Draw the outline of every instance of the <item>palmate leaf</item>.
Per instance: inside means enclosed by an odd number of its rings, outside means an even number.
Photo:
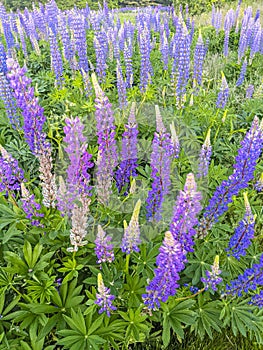
[[[222,322],[220,319],[220,301],[218,300],[212,301],[205,299],[206,293],[198,295],[198,308],[195,310],[197,314],[197,318],[195,324],[191,326],[191,331],[195,331],[195,334],[199,336],[202,340],[206,334],[207,334],[211,340],[213,338],[212,334],[212,330],[215,330],[221,334]]]
[[[163,329],[162,338],[164,346],[167,347],[170,342],[171,328],[177,336],[179,340],[184,338],[184,329],[185,325],[191,325],[195,323],[196,313],[193,311],[191,309],[195,302],[194,300],[184,300],[186,301],[179,302],[173,301],[168,304],[162,304],[163,314]]]

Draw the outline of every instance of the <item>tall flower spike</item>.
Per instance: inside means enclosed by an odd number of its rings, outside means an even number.
[[[112,237],[107,235],[105,231],[102,229],[101,225],[98,225],[98,231],[96,239],[94,242],[95,244],[95,253],[97,257],[97,263],[100,264],[104,262],[108,262],[111,263],[114,259],[113,244],[108,243],[112,240]]]
[[[257,161],[262,151],[263,145],[263,126],[261,122],[260,126],[258,117],[255,117],[251,127],[241,143],[241,146],[236,157],[236,161],[234,165],[234,173],[226,180],[222,181],[221,185],[217,187],[204,212],[204,216],[200,222],[199,229],[198,228],[199,235],[204,236],[212,226],[216,222],[222,214],[226,212],[228,208],[228,204],[232,202],[232,197],[238,194],[241,189],[245,189],[248,185],[249,181],[253,179]]]
[[[156,310],[156,309],[160,308],[160,302],[166,302],[169,296],[172,296],[176,294],[176,290],[179,286],[178,281],[180,279],[179,272],[184,269],[185,254],[184,256],[181,245],[174,237],[172,233],[168,231],[165,235],[162,245],[159,250],[159,254],[156,259],[156,263],[157,267],[154,271],[154,276],[146,288],[146,294],[143,294],[142,297],[147,308]]]
[[[228,100],[229,94],[229,89],[228,84],[225,77],[224,73],[222,71],[222,82],[219,94],[218,95],[216,105],[217,108],[221,108],[223,109],[225,107]]]
[[[239,222],[238,226],[235,231],[234,235],[230,239],[229,244],[227,250],[230,253],[228,254],[233,256],[239,260],[241,256],[245,256],[247,248],[249,247],[254,236],[255,217],[253,216],[250,205],[248,200],[247,193],[244,193],[245,209],[245,214],[243,219]]]
[[[174,154],[174,145],[171,138],[170,134],[166,132],[162,119],[159,108],[156,104],[155,108],[156,112],[156,130],[152,144],[151,163],[151,170],[152,168],[151,176],[153,180],[152,183],[151,189],[146,200],[147,204],[146,208],[147,212],[146,217],[151,220],[161,220],[161,209],[165,196],[169,193],[170,179],[170,172],[171,158]]]
[[[115,296],[110,294],[110,289],[106,287],[105,286],[102,277],[101,273],[99,273],[98,276],[98,294],[97,292],[96,296],[95,305],[96,303],[99,307],[100,306],[99,314],[106,312],[107,316],[110,317],[111,312],[117,310],[117,309],[112,303],[112,302],[115,298]]]
[[[97,172],[97,189],[98,201],[106,206],[110,198],[112,181],[115,167],[117,166],[118,156],[115,138],[115,128],[112,107],[107,97],[104,93],[99,85],[95,74],[92,72],[92,80],[95,91],[96,96],[95,103],[95,109],[96,107],[95,115],[97,123],[98,149]]]
[[[178,136],[176,132],[174,123],[173,121],[171,125],[170,123],[171,138],[172,144],[173,142],[174,150],[174,156],[175,158],[179,158],[180,148],[180,144]]]
[[[211,288],[213,291],[217,291],[217,285],[221,283],[223,280],[219,275],[221,274],[221,270],[219,268],[219,256],[217,255],[214,260],[214,262],[212,266],[211,267],[211,271],[206,270],[206,278],[204,277],[201,278],[201,282],[203,282],[205,287],[205,290],[207,290]]]
[[[125,130],[122,136],[122,143],[121,162],[116,172],[116,183],[119,193],[125,185],[129,187],[131,177],[137,176],[136,170],[138,158],[137,153],[137,144],[138,126],[136,122],[135,115],[135,110],[136,104],[137,103],[133,102],[131,108],[127,126],[125,124]],[[124,195],[128,195],[128,187],[124,194]]]
[[[197,186],[194,177],[195,176],[191,173],[187,175],[184,190],[180,192],[177,198],[176,203],[174,207],[174,213],[170,227],[170,230],[174,237],[176,241],[180,242],[184,255],[188,252],[192,252],[194,243],[193,238],[197,231],[193,228],[198,224],[197,214],[198,215],[202,208],[201,203],[202,196],[200,192],[197,191]]]
[[[122,251],[123,252],[127,254],[131,254],[132,251],[139,252],[139,248],[138,246],[141,242],[140,236],[139,217],[140,210],[141,206],[141,200],[139,199],[136,204],[134,209],[133,212],[129,225],[128,226],[125,220],[124,223],[124,235],[122,241],[121,247]]]
[[[199,157],[198,172],[197,177],[202,178],[200,177],[204,177],[208,174],[208,170],[212,153],[212,148],[210,142],[210,129],[209,129],[204,143],[201,149]]]
[[[237,87],[242,85],[243,81],[244,82],[247,66],[247,59],[245,58],[242,65],[239,77],[236,84]]]
[[[242,297],[243,293],[248,293],[250,289],[251,290],[256,290],[258,286],[263,286],[263,253],[260,258],[260,260],[258,264],[253,264],[251,268],[246,269],[243,274],[239,275],[236,279],[230,282],[230,284],[226,285],[226,294],[234,296]]]
[[[8,76],[10,83],[11,88],[13,88],[13,94],[16,100],[17,105],[21,110],[22,115],[24,119],[23,121],[24,135],[25,139],[29,146],[32,152],[37,155],[40,149],[45,149],[48,145],[46,141],[46,137],[43,131],[43,128],[46,118],[45,119],[43,108],[39,104],[37,99],[34,95],[34,88],[30,86],[31,80],[25,75],[26,71],[26,68],[20,68],[17,62],[10,58],[7,61],[7,66],[9,71]]]

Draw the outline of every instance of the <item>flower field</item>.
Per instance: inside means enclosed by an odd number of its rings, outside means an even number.
[[[239,2],[226,11],[214,6],[209,14],[209,24],[191,16],[188,7],[167,6],[110,9],[105,1],[96,12],[87,7],[61,11],[53,1],[10,13],[0,3],[0,293],[0,349],[31,350],[70,349],[74,350],[151,349],[263,349],[263,31],[260,11]],[[227,344],[210,346],[225,336]]]

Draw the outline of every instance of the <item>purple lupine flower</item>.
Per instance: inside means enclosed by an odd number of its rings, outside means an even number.
[[[51,29],[50,28],[49,33],[50,50],[51,56],[51,65],[53,70],[55,74],[56,79],[55,84],[59,87],[61,88],[63,84],[63,63],[61,55],[56,37]]]
[[[201,280],[202,283],[203,281],[205,288],[205,290],[207,290],[211,288],[213,291],[217,291],[217,285],[221,283],[223,280],[219,275],[221,274],[221,270],[219,268],[219,256],[217,255],[214,260],[214,262],[212,266],[211,267],[211,271],[206,270],[206,277],[202,277]]]
[[[102,229],[101,225],[98,225],[98,232],[96,238],[94,242],[95,244],[95,253],[97,257],[97,263],[99,264],[107,262],[111,263],[114,259],[113,244],[110,244],[112,237],[107,235],[105,231]]]
[[[262,308],[263,306],[263,290],[262,290],[257,294],[256,294],[251,298],[251,302],[248,303],[251,304],[260,308]]]
[[[95,74],[93,72],[92,77],[93,84],[95,91],[96,96],[95,103],[95,109],[96,107],[95,115],[97,123],[98,148],[97,173],[97,189],[98,201],[105,205],[110,200],[111,186],[115,168],[117,165],[118,160],[118,156],[115,138],[115,128],[112,107],[107,97],[102,90],[97,81]]]
[[[183,191],[180,191],[179,195],[178,195],[174,209],[174,213],[170,227],[170,230],[174,237],[176,241],[180,242],[183,253],[192,252],[194,243],[192,238],[196,234],[196,230],[194,228],[198,223],[197,215],[198,215],[202,208],[201,203],[202,196],[200,192],[197,191],[197,187],[194,176],[191,172],[187,177]]]
[[[139,247],[138,247],[141,242],[140,236],[139,217],[140,210],[141,206],[141,200],[139,199],[136,204],[134,208],[133,213],[129,224],[128,226],[125,220],[124,223],[124,234],[122,239],[121,248],[122,252],[127,254],[127,255],[132,253],[132,251],[139,252]]]
[[[197,177],[199,178],[207,176],[212,153],[212,147],[210,141],[210,129],[209,129],[204,143],[202,146],[199,157],[198,172]]]
[[[254,84],[253,86],[252,84],[248,86],[246,90],[246,99],[251,99],[253,95],[254,91]]]
[[[216,105],[217,108],[225,108],[227,102],[229,97],[229,89],[228,84],[226,80],[225,76],[222,71],[222,82],[221,86],[220,91],[218,94]]]
[[[138,30],[139,36],[139,43],[141,59],[140,74],[140,89],[143,93],[144,92],[146,91],[147,87],[151,82],[152,66],[151,67],[150,54],[151,50],[150,43],[150,31],[148,27],[144,23],[144,27],[140,28],[139,32]]]
[[[174,237],[171,232],[167,231],[165,235],[162,245],[159,250],[159,254],[156,259],[156,263],[157,267],[154,271],[154,276],[146,288],[146,294],[142,295],[143,300],[147,308],[156,310],[156,309],[160,308],[160,302],[166,302],[169,296],[172,296],[176,294],[176,290],[179,286],[178,281],[180,279],[179,272],[184,269],[185,254],[184,256],[181,245]]]
[[[156,110],[156,130],[152,144],[151,165],[152,173],[151,171],[152,183],[151,190],[149,191],[148,196],[146,200],[147,205],[146,206],[147,211],[146,216],[148,220],[161,220],[161,209],[165,196],[169,193],[170,179],[170,172],[171,158],[175,152],[173,143],[171,139],[171,135],[167,133],[162,121],[162,119],[159,108],[156,104],[155,108]]]
[[[179,158],[180,150],[180,144],[178,136],[176,132],[174,123],[173,121],[171,125],[170,123],[171,139],[174,149],[174,158]]]
[[[20,128],[20,123],[18,114],[15,101],[10,84],[6,76],[1,70],[1,67],[0,70],[0,97],[3,101],[6,113],[7,116],[13,128],[18,129]]]
[[[96,295],[96,299],[94,303],[99,306],[100,306],[99,314],[106,312],[107,316],[110,317],[111,312],[117,310],[117,309],[112,303],[112,302],[115,298],[115,296],[110,294],[110,288],[105,287],[102,277],[101,273],[99,273],[98,276],[98,292]]]
[[[88,170],[95,165],[90,161],[92,156],[86,150],[87,147],[86,138],[83,134],[84,125],[82,123],[79,118],[65,118],[66,125],[64,128],[65,136],[63,141],[68,145],[64,148],[68,156],[70,163],[67,169],[67,179],[66,184],[67,190],[65,194],[59,193],[58,198],[58,205],[60,210],[64,213],[69,213],[74,207],[74,202],[80,199],[84,200],[91,196],[90,177]]]
[[[65,18],[61,13],[58,17],[58,29],[62,43],[62,48],[64,57],[69,63],[71,68],[73,69],[73,63],[74,53],[71,40],[67,26],[66,20]]]
[[[127,126],[125,124],[125,130],[122,136],[122,147],[121,158],[122,160],[116,172],[116,183],[119,193],[124,186],[129,186],[131,177],[137,176],[136,169],[138,165],[137,164],[138,159],[137,152],[137,144],[138,126],[136,122],[135,115],[135,108],[136,104],[133,101],[131,108]],[[127,195],[129,188],[127,188],[124,194]]]
[[[186,27],[184,23],[183,24],[183,29],[181,37],[179,44],[180,46],[179,48],[178,67],[177,77],[176,92],[177,99],[180,103],[184,97],[186,91],[186,87],[188,83],[190,71],[190,47],[191,43],[189,34]]]
[[[235,230],[234,235],[230,239],[227,250],[229,255],[233,256],[239,260],[241,256],[245,256],[247,248],[251,245],[251,241],[254,237],[254,233],[255,219],[252,213],[250,205],[247,197],[247,193],[244,193],[245,207],[245,214],[243,219],[239,222],[238,226]]]
[[[259,52],[260,48],[261,40],[261,28],[260,26],[257,30],[255,36],[254,34],[253,42],[251,46],[250,55],[250,62],[251,62],[256,53]]]
[[[79,67],[80,71],[82,68],[86,73],[89,69],[87,54],[87,50],[86,33],[84,23],[84,17],[78,14],[74,16],[73,21],[73,30],[74,34],[75,46],[78,56],[79,60]]]
[[[21,183],[21,189],[22,197],[21,195],[22,208],[26,215],[27,219],[31,220],[31,224],[34,226],[40,226],[40,222],[38,218],[45,216],[43,215],[45,214],[39,213],[40,208],[41,210],[41,205],[35,201],[35,197],[34,195],[29,193],[29,192],[26,188],[24,183]]]
[[[162,55],[163,67],[163,68],[166,72],[168,70],[169,54],[169,46],[167,37],[165,32],[164,30],[161,34],[160,50]]]
[[[119,61],[117,61],[117,66],[116,70],[117,76],[117,83],[118,95],[119,105],[120,109],[125,109],[125,108],[127,105],[127,97],[126,88],[126,84],[124,80],[121,66]]]
[[[133,84],[133,73],[132,58],[133,50],[132,41],[130,38],[124,45],[124,58],[126,70],[126,86],[127,88],[131,88]]]
[[[18,16],[17,23],[17,27],[20,39],[20,41],[23,53],[25,58],[27,58],[28,54],[27,53],[26,41],[25,39],[24,30],[19,19],[19,18]]]
[[[87,98],[91,97],[93,93],[93,89],[90,77],[89,72],[86,72],[82,70],[81,72],[83,80],[85,93]]]
[[[259,125],[259,121],[258,117],[255,117],[250,129],[241,143],[241,146],[236,157],[236,161],[233,167],[234,171],[227,180],[223,180],[221,184],[217,188],[209,202],[208,206],[205,209],[204,216],[199,225],[199,234],[203,235],[207,234],[207,231],[211,228],[214,223],[218,221],[220,216],[227,211],[229,202],[231,204],[233,196],[238,194],[241,189],[245,189],[248,185],[248,182],[253,179],[255,167],[258,159],[262,151],[263,145],[263,126]]]
[[[247,59],[245,58],[242,65],[239,77],[236,83],[237,88],[240,84],[241,86],[244,81],[245,76],[247,67]]]
[[[107,64],[106,66],[107,52],[107,38],[105,32],[101,31],[97,32],[94,38],[94,45],[96,57],[96,72],[98,76],[100,82],[104,81],[106,76],[106,72]]]
[[[202,77],[204,60],[206,53],[207,52],[206,47],[204,44],[202,36],[200,30],[199,35],[195,49],[194,56],[194,68],[193,79],[195,79],[198,85],[201,85],[202,83]]]
[[[258,181],[255,183],[254,187],[258,192],[262,192],[263,190],[263,172],[262,172],[260,177]]]
[[[21,184],[24,180],[24,174],[23,170],[19,167],[18,162],[15,158],[13,158],[0,144],[0,150],[1,154],[0,159],[0,192],[5,192],[5,194],[7,194],[11,191],[18,190],[20,190]]]
[[[7,59],[7,66],[9,71],[8,76],[9,82],[10,80],[10,85],[13,90],[13,94],[16,100],[17,105],[21,110],[22,115],[24,119],[23,122],[24,135],[25,139],[29,146],[31,151],[35,154],[39,153],[40,149],[44,149],[49,146],[46,141],[46,137],[43,131],[43,128],[46,118],[45,119],[43,108],[39,105],[38,100],[34,95],[34,89],[31,85],[30,87],[31,81],[25,74],[26,72],[26,68],[20,68],[17,62],[10,58],[11,59]]]
[[[251,268],[246,269],[243,274],[239,275],[237,278],[226,285],[226,294],[229,295],[241,297],[243,293],[247,293],[251,290],[256,290],[258,286],[262,286],[263,284],[263,253],[260,258],[260,260],[258,264],[253,264]]]

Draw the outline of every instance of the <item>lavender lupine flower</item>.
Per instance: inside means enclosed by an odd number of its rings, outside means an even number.
[[[20,128],[20,123],[15,101],[10,84],[7,78],[0,68],[0,97],[4,103],[6,114],[13,128],[18,129]]]
[[[217,108],[225,108],[227,102],[229,97],[229,89],[228,84],[226,80],[225,76],[222,71],[222,82],[219,94],[218,95],[216,105]]]
[[[111,263],[114,259],[113,244],[110,244],[112,237],[107,235],[105,231],[102,229],[101,225],[98,225],[98,232],[96,238],[94,242],[95,244],[95,253],[97,257],[97,263],[99,264],[107,262]]]
[[[151,171],[152,184],[151,189],[148,194],[146,201],[147,205],[146,206],[147,213],[146,214],[147,219],[154,220],[158,221],[161,220],[161,209],[165,196],[169,193],[170,179],[170,172],[171,158],[175,153],[174,146],[169,133],[167,133],[162,121],[162,119],[159,108],[156,104],[155,108],[156,112],[156,130],[152,144],[151,165],[152,173]]]
[[[194,177],[195,176],[191,173],[187,175],[187,176],[184,188],[178,195],[174,209],[174,213],[170,227],[170,230],[173,235],[174,239],[181,244],[181,248],[184,254],[188,252],[192,252],[194,243],[192,238],[196,234],[196,230],[194,228],[198,223],[197,215],[198,215],[202,208],[201,203],[202,196],[200,192],[197,191],[197,186]]]
[[[16,22],[19,35],[20,39],[20,41],[23,53],[25,58],[28,56],[27,51],[26,43],[25,39],[24,30],[22,26],[19,18],[17,18]]]
[[[244,81],[245,76],[247,67],[247,59],[245,58],[242,65],[239,77],[236,83],[237,88],[240,84],[241,86]]]
[[[84,20],[83,16],[79,15],[75,15],[73,19],[73,28],[75,44],[75,48],[76,48],[79,60],[79,67],[80,71],[82,68],[86,73],[89,69],[87,54],[87,50],[86,33],[84,24]]]
[[[98,201],[105,205],[109,201],[111,190],[111,185],[114,173],[114,170],[117,165],[118,157],[116,144],[115,137],[115,129],[113,113],[111,105],[107,97],[102,90],[97,81],[97,79],[93,72],[92,77],[93,84],[95,91],[96,96],[95,103],[95,109],[96,107],[95,115],[97,123],[97,131],[99,150],[97,164],[97,189]]]
[[[194,78],[199,86],[202,84],[202,78],[204,59],[207,51],[202,37],[201,32],[200,30],[199,35],[195,49],[194,56],[194,67],[193,80]]]
[[[212,266],[211,267],[211,271],[206,270],[206,277],[202,277],[201,280],[202,283],[203,281],[205,290],[207,290],[211,288],[213,291],[217,291],[217,285],[221,283],[223,280],[219,275],[221,274],[221,270],[219,268],[219,256],[217,255],[214,260],[214,262]]]
[[[259,192],[263,192],[263,172],[262,172],[260,177],[258,181],[256,182],[255,186],[254,186],[257,191]]]
[[[131,177],[137,176],[136,169],[138,165],[137,164],[138,159],[137,154],[137,144],[138,126],[136,122],[135,115],[135,108],[136,104],[137,103],[133,102],[131,108],[127,126],[125,124],[125,130],[122,136],[122,147],[121,158],[122,160],[116,172],[116,183],[119,193],[124,186],[129,186]],[[124,194],[127,195],[128,193],[128,187]]]
[[[1,154],[0,159],[0,192],[5,192],[6,196],[10,191],[19,190],[20,190],[21,184],[24,180],[24,174],[23,170],[19,167],[18,162],[15,158],[13,158],[0,144],[0,150]]]
[[[106,76],[106,72],[107,64],[106,66],[107,52],[107,38],[105,33],[100,31],[96,33],[94,40],[94,45],[96,56],[96,72],[98,76],[100,82],[104,81]]]
[[[252,84],[248,86],[246,90],[246,99],[251,99],[253,95],[254,91],[254,84],[253,86]]]
[[[39,105],[38,100],[34,95],[34,88],[30,86],[31,80],[25,75],[26,71],[26,67],[20,68],[17,62],[10,58],[7,61],[7,66],[9,71],[8,76],[9,82],[10,80],[10,85],[13,90],[13,94],[16,100],[16,104],[21,110],[22,115],[24,120],[23,121],[24,137],[29,146],[31,151],[36,155],[41,149],[45,149],[47,146],[46,138],[44,133],[43,128],[46,118],[45,119],[43,108]]]
[[[91,97],[93,93],[93,89],[90,77],[89,72],[86,72],[82,70],[81,72],[83,80],[84,86],[84,88],[86,95],[87,98]]]
[[[143,93],[144,92],[146,91],[147,87],[151,82],[151,78],[152,68],[150,58],[151,47],[150,46],[150,32],[148,27],[144,23],[144,27],[140,28],[139,33],[139,43],[141,59],[140,76],[140,89]]]
[[[252,62],[252,60],[256,53],[259,52],[260,48],[261,40],[261,28],[260,26],[257,30],[255,35],[254,36],[253,41],[250,52],[250,62]]]
[[[251,304],[260,308],[262,308],[263,306],[263,290],[261,290],[257,295],[256,293],[253,297],[252,295],[251,302],[248,304]]]
[[[35,201],[35,197],[34,195],[29,193],[29,192],[26,188],[24,183],[21,183],[21,189],[22,197],[21,195],[22,208],[26,215],[26,218],[31,220],[31,224],[34,226],[40,226],[40,222],[38,218],[45,216],[43,215],[45,214],[39,213],[40,208],[41,210],[41,205]]]
[[[255,291],[256,290],[258,286],[262,286],[263,284],[263,253],[260,258],[260,260],[258,264],[253,264],[251,268],[246,269],[243,274],[239,275],[236,279],[232,281],[227,285],[226,286],[226,294],[229,295],[241,297],[243,293],[247,293],[251,290]]]
[[[124,80],[121,66],[119,61],[117,61],[117,66],[116,70],[117,76],[117,85],[118,93],[119,105],[120,109],[124,109],[127,105],[127,98],[126,87],[126,83]]]
[[[56,37],[51,29],[50,28],[49,33],[50,50],[51,56],[51,65],[53,70],[55,74],[56,80],[56,84],[58,87],[62,87],[63,83],[63,63],[61,55]]]
[[[250,205],[248,200],[247,193],[244,193],[245,209],[245,214],[243,219],[239,222],[238,226],[235,230],[234,235],[230,239],[227,250],[229,255],[233,256],[239,260],[241,256],[245,256],[247,248],[249,247],[254,236],[255,219],[252,213]]]
[[[132,41],[133,40],[129,39],[128,40],[124,45],[124,58],[126,70],[126,86],[127,88],[131,88],[133,83],[133,71],[132,60],[133,48]]]
[[[255,167],[258,159],[262,151],[263,145],[263,126],[261,122],[260,126],[258,117],[255,117],[250,129],[241,143],[241,146],[236,157],[236,161],[233,167],[234,171],[227,180],[223,180],[221,184],[217,188],[209,202],[208,206],[205,209],[204,216],[199,225],[199,234],[206,235],[208,230],[211,228],[214,223],[218,221],[220,216],[227,211],[229,202],[231,204],[233,196],[238,194],[241,189],[245,189],[248,185],[249,181],[253,179]]]
[[[147,308],[157,310],[160,306],[160,302],[166,302],[169,296],[172,296],[176,294],[176,290],[179,286],[178,281],[180,279],[179,272],[184,269],[185,254],[184,256],[181,245],[174,237],[172,233],[168,231],[165,234],[164,240],[159,250],[159,254],[156,259],[156,263],[157,267],[154,271],[154,276],[146,288],[146,294],[143,294],[142,297]]]
[[[72,70],[74,67],[73,62],[74,52],[71,39],[70,36],[67,26],[66,19],[61,13],[58,17],[58,29],[62,43],[62,49],[65,60],[67,60],[69,63]]]
[[[131,254],[133,252],[131,251],[139,252],[139,247],[138,247],[141,242],[140,236],[139,217],[140,210],[141,206],[141,200],[139,199],[136,204],[134,208],[133,213],[129,224],[128,226],[125,220],[124,223],[124,234],[122,239],[121,248],[122,252],[127,254]]]
[[[89,183],[90,179],[90,174],[88,173],[88,169],[92,168],[94,164],[90,160],[92,156],[86,151],[87,146],[86,139],[83,133],[84,126],[81,122],[79,118],[65,118],[66,125],[64,128],[65,135],[64,140],[68,146],[64,148],[69,158],[70,163],[67,169],[67,190],[64,194],[60,190],[58,196],[58,206],[62,213],[69,213],[75,206],[76,201],[80,200],[85,202],[91,194],[91,188]]]
[[[174,158],[179,158],[180,148],[180,144],[178,136],[176,132],[174,123],[173,121],[171,125],[170,123],[171,138],[172,144],[173,142],[174,152]]]
[[[98,292],[96,295],[96,299],[94,303],[100,306],[99,314],[106,312],[107,316],[110,317],[111,312],[117,310],[117,309],[112,303],[112,302],[115,298],[115,296],[110,294],[110,288],[105,287],[102,277],[101,273],[99,273],[98,276]]]
[[[204,143],[201,149],[199,157],[198,172],[197,177],[199,178],[207,176],[212,153],[212,147],[210,141],[210,129],[209,129]]]
[[[186,87],[188,83],[190,72],[190,46],[191,44],[190,37],[185,24],[183,22],[183,30],[182,35],[180,40],[180,44],[178,62],[178,71],[177,75],[176,94],[178,102],[182,103],[186,91]]]
[[[163,67],[163,68],[166,72],[168,70],[169,54],[169,46],[167,37],[165,32],[164,30],[161,34],[160,50],[162,55]]]

